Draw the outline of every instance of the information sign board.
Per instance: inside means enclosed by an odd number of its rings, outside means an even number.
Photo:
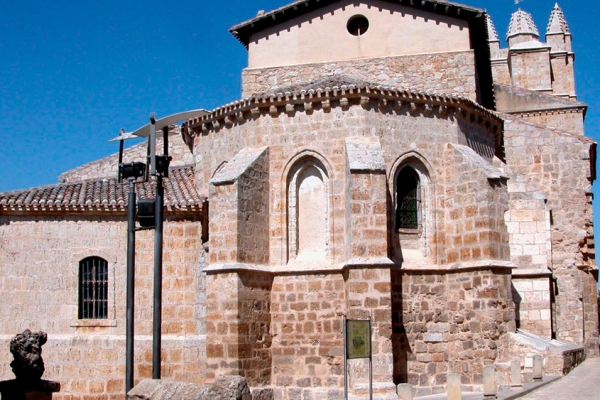
[[[347,359],[366,358],[370,358],[371,346],[370,320],[346,320],[346,337]]]

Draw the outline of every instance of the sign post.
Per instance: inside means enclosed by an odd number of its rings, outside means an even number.
[[[349,359],[369,358],[369,398],[372,400],[373,396],[372,391],[372,355],[371,332],[371,319],[365,320],[353,320],[347,319],[344,315],[344,391],[345,399],[348,399],[348,368],[347,363]]]

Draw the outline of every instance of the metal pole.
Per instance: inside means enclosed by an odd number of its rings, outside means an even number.
[[[371,317],[370,315],[368,320],[369,322],[369,362],[369,400],[373,400],[373,385],[372,368],[373,370],[372,363],[372,332],[371,321]]]
[[[344,362],[344,399],[348,400],[348,384],[347,351],[347,320],[345,314],[343,317],[343,340]]]
[[[134,179],[129,179],[128,212],[128,227],[127,250],[126,303],[126,393],[130,391],[133,387],[133,381],[134,373],[133,369],[134,351],[134,299],[135,283],[134,279],[135,273],[135,210],[136,200],[135,183]]]
[[[163,214],[164,192],[162,181],[162,174],[158,173],[156,177],[155,224],[154,262],[154,279],[153,324],[153,379],[161,379],[161,341],[162,303],[162,263],[163,231]]]

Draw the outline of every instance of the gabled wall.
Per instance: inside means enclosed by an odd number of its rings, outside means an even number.
[[[427,12],[410,7],[373,0],[357,2],[347,0],[324,7],[253,35],[249,43],[248,68],[258,68],[337,61],[343,61],[355,59],[417,54],[462,51],[470,50],[469,29],[466,21]],[[369,27],[363,35],[357,36],[351,35],[346,28],[349,19],[357,14],[368,18]]]

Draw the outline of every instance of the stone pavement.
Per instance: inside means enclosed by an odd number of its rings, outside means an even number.
[[[544,377],[543,381],[525,384],[518,390],[503,391],[498,393],[497,399],[502,400],[510,400],[514,399],[525,400],[593,400],[600,399],[600,358],[589,358],[572,371],[567,375],[563,377],[550,376]],[[483,400],[484,398],[482,393],[463,393],[462,400]],[[448,398],[445,394],[434,395],[419,397],[415,397],[415,400],[444,400]]]
[[[585,361],[567,375],[551,383],[518,398],[521,400],[588,400],[600,399],[600,358],[590,358]]]

